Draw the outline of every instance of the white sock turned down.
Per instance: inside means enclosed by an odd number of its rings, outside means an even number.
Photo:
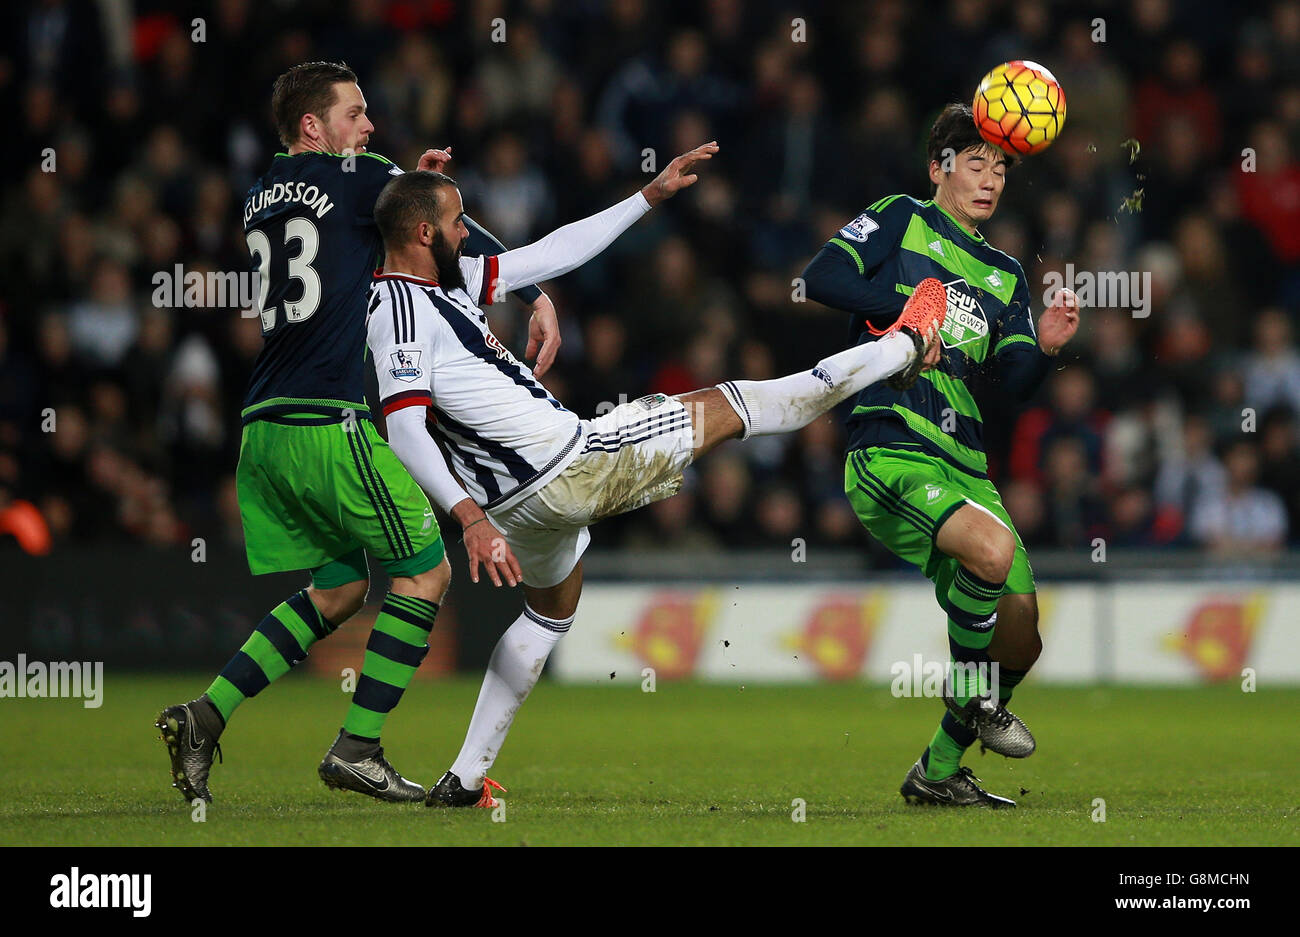
[[[744,423],[744,438],[754,435],[771,435],[796,431],[859,391],[904,369],[917,353],[910,336],[896,332],[874,341],[855,346],[824,359],[813,370],[766,381],[729,381],[718,386]]]
[[[498,756],[519,706],[524,702],[539,678],[551,650],[572,624],[573,617],[563,620],[548,619],[525,606],[524,611],[502,636],[493,652],[462,749],[451,769],[467,790],[482,787],[484,777]]]

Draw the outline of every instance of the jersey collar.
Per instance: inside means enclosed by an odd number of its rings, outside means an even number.
[[[951,225],[965,237],[977,243],[984,243],[985,239],[977,230],[973,233],[968,231],[958,223],[956,219],[933,198],[925,204],[933,206],[945,216],[950,221]]]
[[[384,273],[381,267],[373,275],[374,279],[379,280],[385,280],[394,279],[424,285],[438,287],[437,281],[419,277],[413,275],[400,273]]]

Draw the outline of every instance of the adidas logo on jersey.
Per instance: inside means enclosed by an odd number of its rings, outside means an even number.
[[[940,240],[936,239],[927,245],[929,250],[941,256],[945,256],[942,244]]]
[[[992,288],[997,289],[1001,288],[1003,282],[997,271],[994,271],[984,279]]]
[[[937,485],[931,484],[927,484],[924,486],[927,493],[926,499],[927,503],[932,502],[942,495],[944,493],[944,489]]]

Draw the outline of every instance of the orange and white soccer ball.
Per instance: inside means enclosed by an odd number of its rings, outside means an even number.
[[[973,103],[974,119],[980,135],[989,143],[1009,153],[1024,156],[1040,152],[1049,146],[1059,134],[1066,118],[1066,100],[1062,87],[1050,71],[1036,62],[1016,60],[999,65],[986,74],[978,86]]]

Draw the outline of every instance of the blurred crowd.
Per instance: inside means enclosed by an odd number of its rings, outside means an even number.
[[[651,391],[682,392],[730,378],[762,379],[806,367],[847,341],[847,316],[798,299],[791,284],[826,239],[873,200],[892,193],[930,197],[922,147],[929,122],[946,101],[969,100],[982,73],[1001,60],[1031,58],[1052,69],[1068,93],[1068,120],[1057,144],[1011,170],[1001,207],[983,234],[1024,264],[1037,306],[1051,272],[1150,272],[1145,317],[1127,308],[1085,308],[1079,335],[1028,408],[1013,404],[990,385],[981,396],[992,474],[1027,546],[1087,551],[1097,537],[1114,546],[1266,553],[1300,541],[1300,161],[1300,1],[1234,6],[1203,0],[1097,0],[1083,17],[1072,4],[1030,0],[827,2],[592,0],[313,0],[192,2],[36,0],[0,12],[0,91],[15,129],[0,209],[0,525],[13,504],[34,504],[58,543],[138,541],[167,547],[200,536],[236,545],[241,534],[234,490],[241,399],[261,340],[258,318],[237,307],[169,308],[153,302],[156,272],[246,270],[241,198],[279,148],[268,115],[271,81],[291,63],[342,58],[356,70],[377,129],[370,147],[409,168],[426,147],[452,145],[468,212],[513,246],[621,199],[643,183],[645,165],[714,138],[723,148],[692,192],[645,219],[596,261],[549,286],[564,328],[562,355],[545,383],[582,417]],[[843,498],[843,425],[824,419],[794,436],[727,445],[692,470],[682,495],[599,527],[597,545],[678,551],[790,544],[873,549]],[[522,357],[527,313],[511,305],[492,313],[495,332]]]

